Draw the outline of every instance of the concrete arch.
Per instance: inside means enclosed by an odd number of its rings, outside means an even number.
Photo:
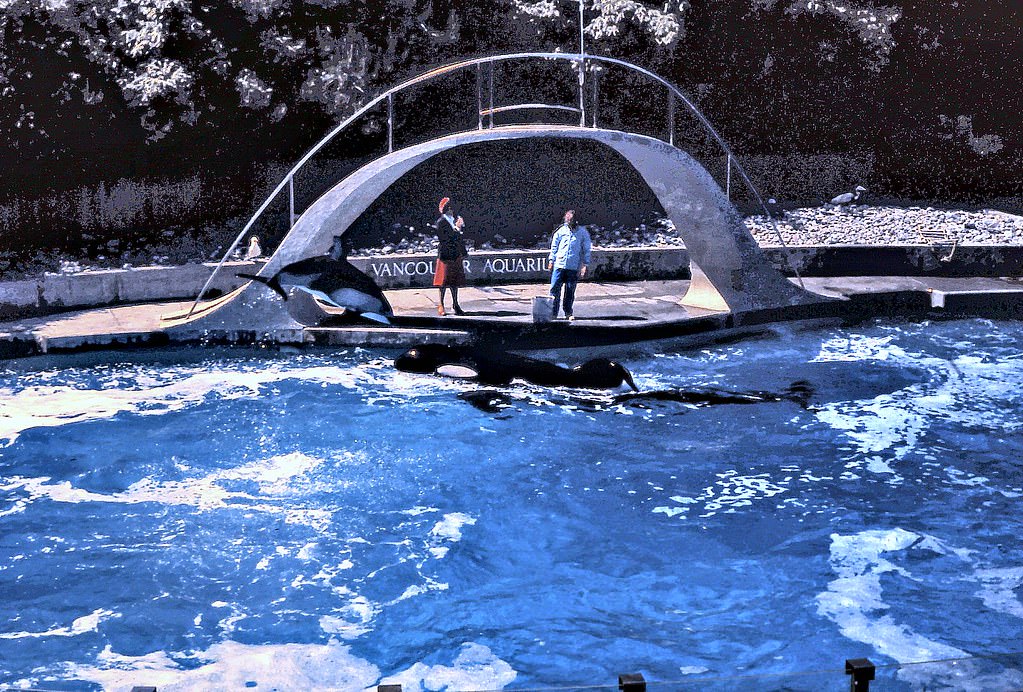
[[[570,138],[591,140],[606,146],[623,156],[641,175],[675,225],[690,254],[692,283],[681,301],[682,305],[718,311],[741,311],[820,302],[823,297],[798,288],[768,263],[731,202],[706,170],[688,154],[660,140],[642,135],[604,129],[544,125],[499,127],[457,133],[392,152],[360,168],[323,195],[303,213],[259,275],[270,276],[292,262],[327,253],[335,236],[343,234],[390,185],[435,154],[467,144],[529,138]],[[285,315],[278,298],[276,311],[267,304],[268,290],[251,284],[237,291],[216,310],[212,305],[198,312],[189,322],[216,317],[213,326],[224,328],[298,326]]]

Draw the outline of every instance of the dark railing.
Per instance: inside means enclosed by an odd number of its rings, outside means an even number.
[[[702,692],[723,692],[792,689],[822,691],[847,689],[851,692],[869,692],[872,682],[877,682],[876,689],[917,689],[930,688],[924,679],[931,679],[935,688],[1020,689],[1019,681],[1023,675],[1023,650],[944,659],[876,665],[867,658],[845,659],[843,667],[838,667],[773,674],[752,672],[739,675],[719,675],[693,674],[666,680],[649,679],[641,672],[624,673],[617,676],[617,685],[611,680],[604,682],[528,687],[504,688],[506,692],[675,692],[681,690],[698,690]],[[17,688],[0,686],[0,692],[52,692],[54,688]],[[376,686],[377,692],[403,692],[403,685],[383,682]],[[131,692],[159,692],[156,686],[139,685],[131,687]]]

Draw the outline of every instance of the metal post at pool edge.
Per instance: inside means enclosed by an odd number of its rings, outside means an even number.
[[[630,674],[622,674],[618,676],[618,688],[619,692],[646,692],[647,688],[647,683],[642,673],[632,673]]]
[[[870,682],[875,679],[875,666],[869,659],[863,658],[856,659],[847,659],[845,662],[845,673],[851,676],[850,683],[850,692],[869,692]]]

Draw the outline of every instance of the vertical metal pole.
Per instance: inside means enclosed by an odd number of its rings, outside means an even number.
[[[584,0],[579,0],[579,18],[580,40],[580,56],[585,56],[584,35]]]
[[[580,115],[580,127],[585,127],[585,96],[584,92],[585,84],[585,71],[586,67],[584,35],[584,0],[579,0],[579,50],[580,54],[579,75],[579,93]]]
[[[730,152],[727,156],[726,175],[726,197],[730,200],[730,192],[731,170],[731,156]]]
[[[393,152],[393,94],[389,93],[387,103],[387,115],[388,137],[388,153]]]
[[[290,222],[289,229],[295,225],[295,212],[294,189],[293,175],[289,177],[289,216]]]
[[[493,111],[494,105],[494,63],[491,59],[490,64],[489,75],[489,128],[493,129],[494,119]]]
[[[595,72],[591,77],[592,87],[592,98],[591,102],[592,122],[592,127],[597,129],[598,99],[598,77],[599,73]]]
[[[482,97],[482,82],[481,63],[476,63],[477,106],[478,118],[478,129],[483,130]]]
[[[579,85],[578,89],[579,97],[580,123],[580,127],[585,127],[585,95],[584,91],[585,79],[585,60],[581,60],[579,67]]]
[[[670,145],[674,146],[675,116],[675,99],[672,91],[668,90],[668,141]]]

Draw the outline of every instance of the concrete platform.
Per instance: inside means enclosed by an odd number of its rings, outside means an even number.
[[[1002,318],[1023,317],[1023,282],[1019,279],[924,277],[808,277],[807,289],[840,299],[828,304],[726,313],[686,308],[676,302],[687,289],[688,281],[581,282],[577,293],[575,322],[532,323],[532,297],[548,294],[545,283],[462,288],[459,295],[465,316],[437,316],[437,289],[428,288],[387,291],[397,316],[392,328],[361,323],[272,332],[167,334],[162,328],[160,316],[187,308],[189,302],[166,302],[103,308],[0,322],[0,357],[9,358],[46,353],[147,346],[268,343],[325,346],[366,346],[404,348],[423,343],[460,343],[484,340],[509,349],[534,350],[600,347],[660,340],[702,343],[754,333],[784,322],[859,320],[877,316],[916,318],[972,315]]]

